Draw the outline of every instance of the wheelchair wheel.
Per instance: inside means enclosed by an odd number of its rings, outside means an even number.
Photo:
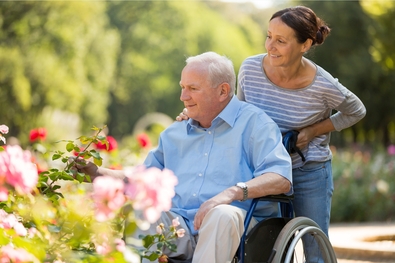
[[[338,263],[332,246],[328,238],[314,221],[305,217],[296,217],[286,224],[278,236],[274,245],[273,250],[275,250],[275,254],[271,263],[282,263],[305,262],[315,262],[315,259],[308,259],[306,254],[304,251],[302,243],[302,237],[304,242],[315,242],[317,248],[321,254],[325,263]]]

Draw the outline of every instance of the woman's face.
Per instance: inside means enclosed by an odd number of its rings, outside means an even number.
[[[297,42],[294,30],[283,22],[279,17],[272,19],[269,23],[265,47],[267,51],[270,65],[277,67],[285,67],[290,66],[299,61],[300,62],[301,58],[306,51],[304,42],[301,44]]]

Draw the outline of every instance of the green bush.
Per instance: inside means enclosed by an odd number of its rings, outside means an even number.
[[[360,222],[383,221],[393,221],[395,218],[395,182],[394,178],[395,174],[395,154],[389,150],[395,148],[393,145],[386,151],[382,149],[373,151],[365,150],[353,150],[351,149],[337,150],[333,147],[333,165],[334,193],[332,203],[331,222]]]

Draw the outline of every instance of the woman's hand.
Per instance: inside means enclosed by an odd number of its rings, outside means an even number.
[[[181,121],[190,119],[189,118],[187,112],[188,112],[186,108],[184,108],[182,112],[176,117],[176,121]]]

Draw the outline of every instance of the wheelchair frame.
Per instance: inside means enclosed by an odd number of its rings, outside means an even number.
[[[241,238],[240,245],[233,261],[235,263],[292,263],[295,249],[297,244],[303,236],[308,235],[313,236],[315,241],[317,242],[325,263],[338,263],[332,246],[328,238],[314,221],[305,217],[293,217],[293,207],[292,202],[293,196],[279,195],[272,195],[253,199],[250,207],[247,213],[244,224],[245,230]],[[287,221],[276,238],[268,260],[264,262],[251,261],[253,260],[248,258],[248,256],[246,247],[250,245],[247,239],[247,230],[253,216],[256,207],[259,201],[263,201],[278,202],[280,207],[281,217],[277,219],[283,218]]]

